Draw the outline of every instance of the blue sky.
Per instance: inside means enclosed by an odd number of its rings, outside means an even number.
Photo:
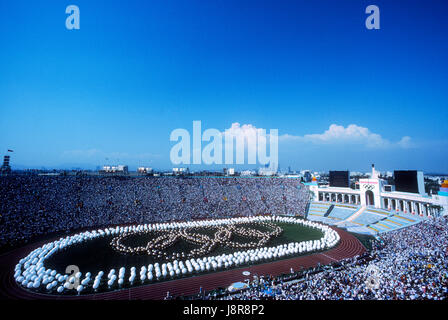
[[[446,22],[447,1],[357,1],[353,0],[277,1],[193,1],[110,1],[86,0],[55,1],[14,0],[0,2],[0,153],[13,149],[12,164],[27,167],[93,167],[107,163],[127,163],[132,167],[146,165],[161,169],[172,167],[168,154],[173,144],[169,139],[171,131],[177,128],[192,130],[193,120],[201,120],[203,129],[214,128],[223,131],[236,123],[253,127],[280,130],[279,163],[282,168],[324,170],[333,169],[368,170],[373,161],[379,170],[418,169],[428,172],[448,172],[447,152],[448,148],[448,26]],[[81,30],[67,30],[65,7],[71,4],[78,5],[81,13]],[[381,30],[367,30],[365,9],[370,3],[380,7]]]

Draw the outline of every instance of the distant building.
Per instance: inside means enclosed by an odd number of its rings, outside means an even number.
[[[235,175],[235,169],[233,168],[229,168],[227,171],[227,175],[231,176]]]
[[[261,176],[271,176],[276,175],[278,171],[278,167],[273,163],[269,163],[269,165],[267,165],[264,167],[259,168],[258,173]]]
[[[304,170],[302,175],[304,183],[305,182],[311,182],[312,178],[312,175],[310,171],[308,170]]]
[[[153,173],[153,169],[149,167],[138,167],[137,173],[138,172],[140,174],[151,174]]]
[[[105,165],[100,172],[109,173],[128,173],[128,166],[126,165]]]
[[[179,175],[188,174],[189,172],[189,168],[173,168],[172,171],[174,175]]]
[[[2,166],[0,168],[0,172],[4,174],[10,173],[11,172],[10,161],[10,157],[9,155],[5,155],[4,157]]]

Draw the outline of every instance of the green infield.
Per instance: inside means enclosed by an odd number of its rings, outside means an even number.
[[[138,271],[141,266],[145,266],[159,262],[160,264],[167,261],[143,253],[139,254],[124,254],[115,250],[111,245],[113,235],[105,237],[94,239],[90,241],[73,245],[69,249],[60,251],[48,258],[45,263],[46,268],[50,268],[55,270],[64,275],[66,267],[70,265],[76,265],[80,271],[87,270],[94,275],[100,271],[108,272],[111,268],[118,269],[124,265],[127,269],[134,265]],[[323,235],[322,231],[301,225],[278,222],[272,223],[282,229],[281,233],[277,236],[272,238],[266,243],[265,247],[272,247],[293,242],[297,242],[320,239]],[[125,246],[144,247],[149,241],[154,240],[158,235],[157,231],[143,234],[133,234],[127,237],[122,241]],[[186,252],[196,249],[200,246],[182,239],[180,239],[165,249],[167,253]],[[246,249],[240,249],[224,246],[218,246],[205,256],[214,255],[229,254],[238,251],[248,250]],[[237,225],[240,227],[265,232],[269,231],[268,227],[257,224],[251,223]],[[235,243],[243,244],[253,241],[253,239],[239,234],[232,234],[231,241]],[[202,234],[212,238],[216,231],[212,228],[208,229],[204,228],[191,228],[197,234]]]

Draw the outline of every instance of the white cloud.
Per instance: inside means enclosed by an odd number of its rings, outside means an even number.
[[[389,145],[391,143],[389,141],[381,137],[381,135],[373,133],[367,128],[359,126],[352,124],[345,128],[342,126],[336,124],[332,124],[324,133],[320,134],[309,134],[304,136],[305,139],[315,142],[333,143],[336,142],[353,143],[357,143],[364,144],[369,147],[384,147]]]
[[[249,148],[256,148],[257,142],[257,134],[261,129],[257,128],[251,124],[246,124],[240,125],[240,123],[236,122],[231,124],[231,128],[227,129],[222,133],[225,138],[225,136],[236,137],[236,139],[242,138],[245,139],[246,143]]]
[[[303,136],[295,136],[287,134],[281,135],[279,138],[280,141],[288,141],[307,142],[317,144],[352,144],[363,145],[369,148],[381,148],[394,147],[409,148],[413,145],[409,136],[405,136],[398,142],[394,143],[383,137],[379,134],[371,132],[368,128],[359,126],[355,124],[351,124],[346,127],[332,123],[329,128],[322,133],[311,134],[307,134]]]
[[[245,149],[247,152],[247,164],[257,164],[257,158],[259,163],[264,164],[269,163],[274,166],[278,165],[278,129],[269,129],[269,130],[258,128],[251,124],[242,124],[236,122],[232,123],[231,127],[221,132],[224,142],[226,161],[232,161],[229,159],[233,158],[233,148],[234,144],[230,142],[235,138],[236,142],[235,148],[236,150],[236,162],[239,163],[245,159]],[[268,148],[269,150],[269,157],[268,154]],[[226,158],[230,155],[230,158]]]
[[[415,146],[415,144],[414,144],[409,136],[404,136],[397,144],[401,147],[407,149],[407,148],[411,148]]]
[[[227,136],[232,137],[236,137],[236,139],[245,139],[246,146],[249,150],[253,149],[257,149],[257,138],[258,140],[258,147],[265,148],[265,146],[269,144],[267,140],[271,141],[270,133],[274,135],[278,133],[278,129],[268,129],[258,128],[251,124],[245,124],[241,125],[240,123],[236,122],[232,123],[231,127],[225,130],[222,134],[224,138]],[[270,130],[277,130],[276,132]]]

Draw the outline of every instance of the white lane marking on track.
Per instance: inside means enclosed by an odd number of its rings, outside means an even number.
[[[334,261],[339,261],[323,253],[320,254],[328,258],[329,258]]]

